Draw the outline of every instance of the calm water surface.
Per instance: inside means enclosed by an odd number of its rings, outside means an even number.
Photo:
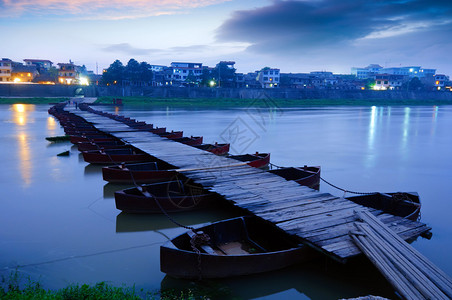
[[[71,283],[93,283],[104,281],[119,286],[123,284],[153,291],[163,288],[193,286],[189,281],[172,279],[159,271],[159,246],[168,239],[184,231],[174,225],[163,216],[138,216],[122,214],[115,208],[113,192],[126,186],[108,185],[101,179],[101,168],[85,163],[75,148],[69,142],[53,144],[47,142],[44,137],[60,135],[64,133],[56,120],[47,113],[48,105],[0,105],[1,208],[0,215],[0,275],[7,275],[17,269],[23,277],[38,280],[48,289],[62,288]],[[269,106],[254,106],[247,109],[211,109],[207,110],[166,108],[158,109],[99,107],[99,109],[113,111],[172,130],[184,130],[185,135],[202,135],[206,143],[229,141],[232,145],[232,153],[270,152],[272,163],[283,166],[321,165],[323,178],[350,191],[370,192],[417,191],[422,199],[422,220],[433,228],[433,237],[429,240],[420,238],[412,244],[452,277],[452,262],[449,258],[452,248],[452,188],[450,171],[452,167],[452,106],[378,107],[334,107],[281,109]],[[353,261],[350,266],[345,267],[324,259],[305,265],[299,265],[273,273],[202,283],[203,288],[230,291],[225,298],[252,299],[333,299],[375,294],[393,298],[392,289],[364,259]],[[184,224],[191,225],[233,217],[232,212],[211,210],[176,215],[177,220]],[[339,195],[344,194],[322,182],[321,191]],[[57,153],[70,150],[70,157],[56,157]]]

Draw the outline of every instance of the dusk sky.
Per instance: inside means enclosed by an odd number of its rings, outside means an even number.
[[[251,72],[267,66],[278,68],[284,73],[293,72],[328,71],[348,74],[353,66],[363,67],[373,63],[388,67],[415,66],[437,69],[437,73],[452,75],[452,0],[395,0],[391,1],[347,0],[173,0],[80,0],[72,1],[50,0],[0,0],[0,27],[2,45],[0,49],[0,57],[22,62],[25,58],[47,59],[55,63],[72,61],[96,72],[96,62],[100,72],[118,58],[125,64],[132,58],[152,64],[167,65],[174,61],[197,62],[213,67],[219,60],[234,60],[238,72]]]

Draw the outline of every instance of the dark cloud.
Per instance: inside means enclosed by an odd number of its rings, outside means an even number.
[[[384,38],[391,31],[393,36],[415,31],[420,32],[443,30],[452,26],[452,1],[403,0],[382,1],[356,0],[308,0],[304,1],[290,0],[276,0],[268,6],[251,10],[235,12],[230,19],[217,29],[217,39],[221,41],[246,42],[252,45],[248,48],[256,52],[267,53],[278,52],[297,53],[301,51],[314,52],[321,48],[348,47],[354,47],[357,41],[370,36],[377,36],[380,32],[380,38]]]

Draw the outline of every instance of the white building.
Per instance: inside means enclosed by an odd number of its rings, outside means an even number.
[[[185,82],[189,76],[194,76],[193,78],[197,81],[201,81],[202,69],[202,63],[197,63],[177,62],[172,62],[171,65],[172,71],[172,75],[171,77],[172,81],[181,82]]]
[[[11,77],[12,78],[11,74],[12,72],[12,62],[11,60],[6,58],[2,58],[0,61],[0,82],[10,82],[12,81]]]
[[[368,66],[363,68],[357,67],[352,67],[351,70],[351,74],[356,76],[359,79],[365,79],[374,77],[377,74],[381,72],[379,71],[383,68],[380,65],[376,64],[371,64]]]
[[[52,66],[53,63],[52,62],[48,60],[36,59],[24,59],[25,65],[31,67],[37,67],[38,69],[42,69],[49,70]]]
[[[263,68],[258,74],[257,79],[261,85],[262,88],[274,88],[279,86],[280,80],[280,69],[274,68]]]
[[[373,88],[375,90],[389,90],[400,89],[402,86],[404,81],[405,75],[382,74],[381,74],[377,74],[376,77],[375,84]]]

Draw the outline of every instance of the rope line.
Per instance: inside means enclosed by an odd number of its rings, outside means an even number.
[[[324,179],[325,178],[320,177],[321,180],[331,186],[335,188],[344,192],[345,193],[349,193],[363,195],[369,195],[376,194],[379,192],[359,192],[347,190],[339,187],[331,183]]]

